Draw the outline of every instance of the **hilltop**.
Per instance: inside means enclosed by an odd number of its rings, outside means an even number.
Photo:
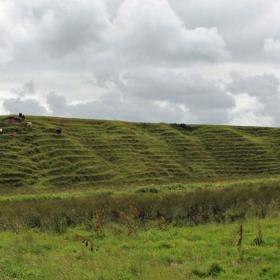
[[[32,129],[26,127],[24,122],[5,122],[6,116],[1,116],[0,121],[0,128],[4,129],[0,137],[0,154],[1,158],[0,173],[0,187],[17,187],[26,186],[41,187],[119,185],[200,181],[275,175],[280,173],[280,129],[275,128],[192,125],[137,123],[114,121],[72,119],[49,117],[27,117],[25,122],[29,121],[33,124]],[[58,134],[55,128],[61,128],[62,133]]]

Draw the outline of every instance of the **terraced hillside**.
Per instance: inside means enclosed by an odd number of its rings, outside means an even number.
[[[280,171],[280,129],[272,128],[265,128],[193,125],[185,125],[133,123],[113,121],[87,120],[55,118],[47,117],[27,117],[25,122],[6,122],[7,116],[1,116],[0,121],[0,128],[4,129],[0,137],[0,187],[21,186],[48,187],[69,186],[88,186],[134,184],[178,182],[197,180],[222,179],[241,177],[278,175]],[[33,129],[27,128],[26,121],[32,121]],[[55,132],[58,127],[62,129],[61,135]]]

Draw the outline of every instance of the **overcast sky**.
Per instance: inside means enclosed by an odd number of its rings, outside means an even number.
[[[0,114],[23,112],[27,115],[50,115],[105,119],[118,119],[131,121],[226,124],[280,126],[280,67],[280,4],[278,0],[121,0],[0,0]]]

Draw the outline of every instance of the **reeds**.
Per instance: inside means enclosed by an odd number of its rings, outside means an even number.
[[[124,212],[125,211],[118,211],[120,220],[127,228],[127,234],[130,235],[135,234],[137,231],[137,220],[139,217],[139,212],[137,208],[135,207],[131,207],[131,212],[130,210],[129,214]]]
[[[163,193],[150,195],[134,194],[125,194],[118,196],[94,196],[86,198],[66,199],[62,200],[28,201],[8,201],[0,203],[0,230],[13,230],[23,228],[37,228],[41,230],[51,230],[60,233],[65,232],[68,227],[79,225],[91,225],[98,236],[104,235],[104,225],[111,222],[113,223],[120,222],[127,225],[129,234],[133,234],[139,225],[152,221],[156,221],[160,218],[164,227],[166,223],[172,223],[188,225],[203,224],[210,222],[217,222],[221,223],[229,221],[233,222],[243,220],[248,217],[263,217],[263,213],[269,214],[270,208],[270,204],[280,200],[280,188],[277,186],[274,187],[229,189],[225,190],[197,190],[193,192],[167,193]],[[237,209],[241,209],[243,215],[232,215]],[[273,211],[278,211],[280,207],[278,203],[277,210],[274,205]],[[265,211],[260,211],[260,209],[265,209]],[[228,215],[231,215],[229,220]]]
[[[240,252],[242,248],[243,234],[243,224],[241,224],[239,228],[238,235],[238,239],[236,244],[239,251]]]
[[[104,234],[104,229],[105,215],[105,211],[102,209],[99,210],[98,209],[95,215],[95,231],[98,237],[99,236],[103,236]]]
[[[94,248],[94,243],[87,237],[82,236],[78,234],[75,235],[75,240],[79,241],[87,248],[92,252],[93,252]]]
[[[253,245],[259,246],[263,244],[264,244],[263,235],[262,228],[260,224],[259,223],[257,231],[257,235],[255,239],[253,241]]]

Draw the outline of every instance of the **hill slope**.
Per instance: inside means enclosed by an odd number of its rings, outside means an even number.
[[[176,182],[194,180],[218,179],[261,175],[265,176],[279,174],[280,170],[280,129],[272,128],[265,128],[194,125],[188,126],[182,125],[133,123],[113,121],[86,120],[43,117],[28,117],[27,121],[33,122],[33,129],[28,129],[24,123],[6,123],[4,115],[0,120],[0,128],[4,128],[4,133],[0,135],[0,187],[8,186],[53,186],[110,185]],[[57,134],[54,130],[59,126],[62,130],[62,134]]]

